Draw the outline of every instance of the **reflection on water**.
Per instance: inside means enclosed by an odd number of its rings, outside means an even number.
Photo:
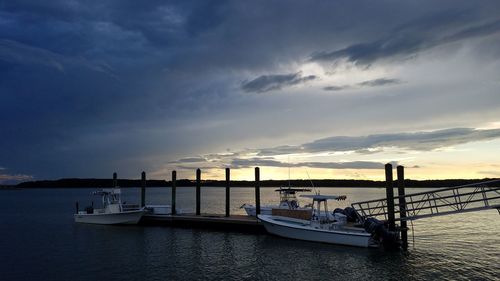
[[[415,222],[415,246],[408,253],[338,246],[285,239],[273,236],[181,228],[129,226],[116,227],[78,224],[73,223],[74,202],[79,199],[83,207],[92,189],[70,190],[40,189],[31,190],[1,191],[0,196],[0,264],[1,280],[135,280],[318,280],[322,279],[359,280],[435,280],[494,280],[500,271],[500,239],[498,233],[500,226],[499,216],[496,210],[432,218]],[[202,213],[224,213],[224,188],[202,188]],[[354,201],[384,197],[384,189],[344,189],[322,188],[322,194],[342,193],[348,196],[347,204]],[[244,213],[238,206],[253,202],[254,190],[250,188],[232,188],[231,213]],[[178,188],[178,206],[183,209],[194,212],[194,188]],[[170,190],[166,188],[153,188],[147,190],[147,203],[167,204],[170,200]],[[271,188],[261,188],[262,204],[275,202],[278,196]],[[125,200],[138,203],[139,189],[125,189]]]

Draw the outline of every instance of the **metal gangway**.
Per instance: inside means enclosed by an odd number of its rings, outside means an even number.
[[[395,220],[400,220],[409,221],[423,218],[483,210],[496,208],[500,212],[500,180],[493,180],[470,184],[415,193],[402,196],[394,196],[394,214],[400,214],[396,216]],[[387,220],[388,216],[387,198],[352,203],[351,205],[363,218],[372,217]],[[406,217],[400,215],[401,211],[398,202],[400,197],[404,197],[406,204]]]

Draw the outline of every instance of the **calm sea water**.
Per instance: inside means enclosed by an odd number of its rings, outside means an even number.
[[[183,228],[130,226],[106,226],[74,224],[73,215],[76,200],[83,207],[91,202],[91,189],[34,189],[30,190],[0,190],[0,281],[21,280],[187,280],[500,280],[500,216],[496,210],[424,219],[414,222],[415,243],[407,253],[398,251],[392,252],[375,249],[364,249],[291,240],[273,236]],[[384,197],[385,189],[367,189],[321,188],[322,194],[344,194],[348,196],[347,203]],[[202,213],[224,213],[224,188],[204,187],[202,191]],[[254,202],[254,190],[250,188],[233,188],[231,192],[232,214],[243,214],[241,204]],[[149,188],[147,192],[147,204],[170,204],[170,188]],[[195,188],[178,188],[178,206],[187,211],[194,211]],[[272,188],[261,188],[262,204],[273,203],[278,199]],[[124,189],[124,199],[130,203],[139,201],[140,189]]]

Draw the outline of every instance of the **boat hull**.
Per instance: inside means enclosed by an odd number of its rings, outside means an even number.
[[[362,247],[370,247],[370,243],[371,235],[365,232],[359,231],[330,230],[326,230],[318,228],[314,228],[310,226],[308,221],[275,216],[263,215],[259,215],[258,217],[263,224],[267,232],[279,236],[287,238],[316,242]]]
[[[275,208],[279,208],[279,206],[275,206],[271,207],[267,206],[264,206],[260,208],[260,214],[265,215],[272,215],[272,209]],[[256,216],[256,207],[252,205],[245,205],[244,208],[248,216]]]
[[[74,216],[75,222],[79,223],[96,224],[112,225],[119,224],[137,224],[145,212],[142,210],[137,211],[131,211],[116,213],[92,214],[75,214]]]
[[[268,205],[266,206],[261,206],[260,210],[260,214],[263,215],[272,215],[272,211],[273,209],[277,209],[290,210],[288,207],[284,208],[279,206],[280,205],[272,206]],[[245,210],[248,216],[252,216],[256,217],[256,207],[253,205],[244,205],[243,207]],[[308,208],[297,208],[300,210],[311,210]]]
[[[287,207],[288,208],[283,208],[279,206],[272,206],[269,205],[261,207],[260,211],[260,215],[273,215],[273,209],[286,210],[291,210]],[[244,205],[243,207],[245,210],[248,216],[251,216],[256,217],[256,207],[253,205]],[[308,210],[312,210],[309,208],[296,208],[298,209],[293,209],[290,211],[298,210],[303,211]],[[320,217],[326,217],[325,212],[320,212]],[[329,218],[333,219],[333,215],[329,214]]]

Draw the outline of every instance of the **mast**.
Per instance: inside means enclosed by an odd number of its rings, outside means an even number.
[[[290,157],[288,154],[288,185],[289,189],[291,187],[290,182]]]

